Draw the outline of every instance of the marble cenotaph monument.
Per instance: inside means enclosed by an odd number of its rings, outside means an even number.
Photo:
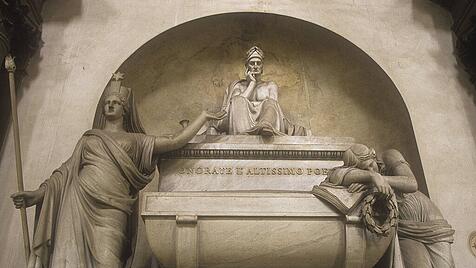
[[[138,237],[145,236],[154,256],[151,267],[373,267],[454,267],[451,251],[454,231],[431,200],[418,190],[417,180],[402,153],[394,149],[385,150],[378,157],[374,149],[358,143],[351,137],[313,137],[310,130],[289,120],[278,103],[278,83],[262,80],[264,52],[254,45],[246,54],[245,78],[232,82],[225,91],[220,112],[203,111],[192,123],[182,119],[183,130],[172,136],[149,136],[142,126],[134,98],[134,90],[123,85],[124,74],[115,73],[99,100],[92,128],[83,134],[71,155],[37,190],[16,192],[12,196],[15,207],[20,208],[36,205],[36,219],[31,252],[28,267],[134,267],[134,259],[144,249],[136,244]],[[139,193],[158,175],[158,188],[148,192]],[[139,220],[144,222],[145,232],[138,228]]]

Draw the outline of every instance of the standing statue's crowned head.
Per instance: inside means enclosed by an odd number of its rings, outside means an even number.
[[[133,91],[129,88],[121,85],[124,78],[124,73],[116,72],[118,73],[114,73],[108,85],[104,90],[97,107],[93,125],[93,128],[103,129],[105,125],[106,120],[112,121],[113,120],[117,120],[123,118],[124,127],[127,132],[144,133],[144,131],[139,118],[135,104]]]
[[[116,120],[125,115],[129,112],[129,100],[131,89],[121,85],[122,75],[121,73],[114,74],[109,86],[105,89],[104,110],[104,114],[107,120]]]
[[[248,50],[245,65],[247,74],[249,73],[255,76],[260,76],[263,72],[263,66],[264,54],[262,50],[258,47],[254,46]]]
[[[344,152],[343,157],[344,166],[351,167],[356,167],[356,168],[378,172],[378,167],[377,163],[375,150],[366,146],[362,144],[354,144],[348,149]]]

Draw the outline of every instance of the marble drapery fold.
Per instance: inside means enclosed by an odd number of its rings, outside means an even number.
[[[451,252],[451,245],[454,240],[454,235],[455,231],[445,218],[437,206],[426,195],[419,191],[409,193],[402,193],[396,192],[399,209],[398,234],[402,257],[405,267],[412,268],[436,267],[441,268],[451,268],[455,267],[454,261]],[[390,176],[403,176],[408,175],[401,170],[411,170],[410,165],[399,152],[394,151],[393,154],[398,153],[398,156],[390,162],[385,164],[385,168],[381,171],[383,175]]]
[[[445,220],[437,207],[427,196],[417,190],[413,193],[398,194],[397,199],[399,215],[397,232],[403,261],[406,268],[430,268],[434,267],[443,268],[454,268],[454,261],[451,252],[451,244],[454,240],[453,236],[455,232],[451,225]],[[345,176],[351,171],[358,168],[353,167],[343,166],[332,169],[328,174],[325,183],[338,186],[342,185]]]
[[[42,267],[66,267],[70,264],[80,263],[84,267],[123,267],[126,262],[125,256],[131,256],[129,244],[133,235],[131,229],[132,214],[138,192],[153,179],[157,159],[153,158],[154,138],[141,133],[128,133],[134,141],[128,148],[113,139],[105,131],[94,129],[86,132],[77,144],[71,157],[44,182],[41,187],[45,187],[46,191],[42,205],[37,207],[37,222],[33,242],[33,253],[35,262],[40,262]]]
[[[403,192],[398,188],[394,187],[395,193],[397,200],[399,212],[398,223],[398,236],[401,254],[405,268],[422,268],[427,267],[450,268],[454,268],[454,261],[451,252],[451,243],[453,243],[453,236],[455,232],[450,225],[444,218],[437,206],[425,195],[417,190],[413,192]],[[368,170],[368,167],[373,161],[377,167],[376,161],[375,151],[363,145],[356,144],[344,152],[343,157],[344,165],[330,170],[326,178],[325,182],[334,185],[343,185],[346,175],[355,170]],[[374,171],[394,179],[398,178],[403,181],[414,179],[410,166],[403,157],[397,150],[391,149],[384,152],[382,165],[379,169]]]
[[[443,217],[440,211],[432,201],[425,195],[418,191],[413,193],[403,194],[403,198],[398,198],[399,210],[398,233],[401,252],[406,267],[423,267],[454,268],[454,261],[451,252],[451,244],[454,240],[454,235],[455,231],[449,223]]]

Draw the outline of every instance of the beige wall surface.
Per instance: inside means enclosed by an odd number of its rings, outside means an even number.
[[[314,1],[269,0],[255,1],[199,1],[147,0],[135,1],[54,0],[45,2],[44,17],[43,47],[32,60],[19,102],[19,113],[26,189],[34,189],[57,167],[68,158],[75,144],[84,131],[90,128],[97,101],[111,74],[135,51],[150,39],[172,27],[197,18],[226,12],[263,12],[281,14],[315,23],[340,35],[364,51],[386,72],[400,92],[409,112],[430,196],[456,230],[453,252],[457,267],[473,267],[476,263],[476,258],[470,253],[467,240],[469,233],[476,230],[476,196],[472,195],[476,190],[474,178],[476,171],[476,107],[474,101],[474,91],[465,74],[457,65],[453,53],[450,16],[443,9],[427,0],[390,0],[374,1],[362,0]],[[0,236],[5,243],[0,255],[0,267],[21,267],[24,263],[19,216],[12,206],[9,195],[16,191],[13,141],[11,132],[1,156],[0,176],[3,186],[0,190]],[[195,115],[192,108],[190,114],[176,115],[191,117]],[[29,209],[30,223],[35,210]],[[191,33],[200,36],[201,32]]]

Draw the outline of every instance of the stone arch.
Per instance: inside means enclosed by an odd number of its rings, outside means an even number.
[[[285,113],[295,122],[310,128],[315,136],[353,136],[356,141],[374,147],[378,153],[389,148],[398,148],[410,163],[419,183],[420,192],[428,193],[424,174],[409,112],[397,87],[381,67],[364,51],[340,35],[314,23],[297,18],[272,13],[239,12],[212,15],[189,21],[171,28],[157,35],[139,48],[123,62],[119,69],[126,74],[125,85],[133,88],[144,125],[148,132],[158,135],[173,133],[181,127],[178,123],[181,119],[193,119],[202,109],[219,108],[227,84],[243,76],[243,61],[246,50],[253,45],[260,45],[265,53],[264,79],[276,81],[280,88],[279,100]]]

